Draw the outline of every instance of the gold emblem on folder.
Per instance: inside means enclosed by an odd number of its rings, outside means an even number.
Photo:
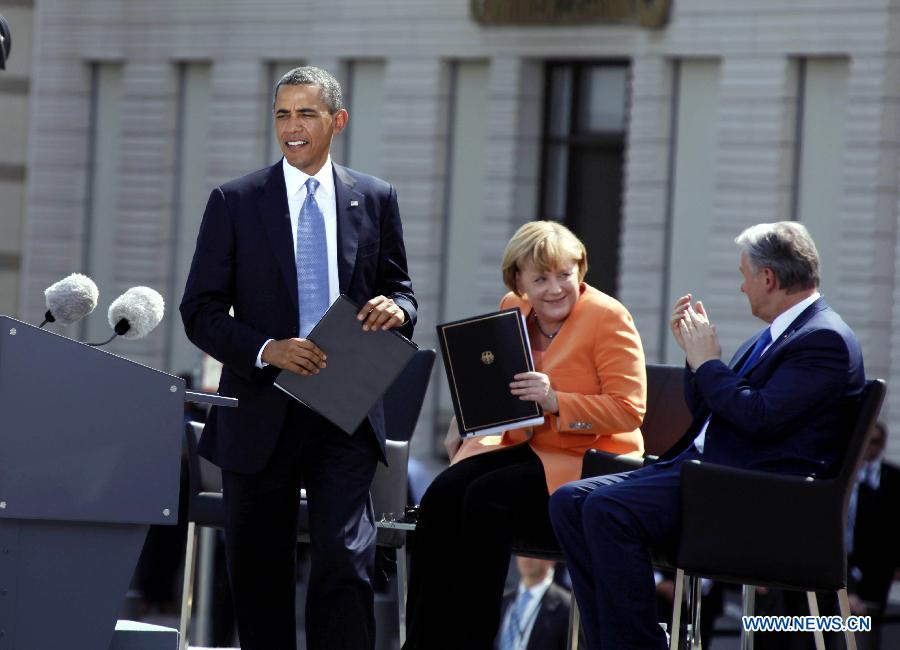
[[[481,360],[485,365],[489,365],[493,363],[494,359],[494,355],[491,351],[487,350],[481,354]]]

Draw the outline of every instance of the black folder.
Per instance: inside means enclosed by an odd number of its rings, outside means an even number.
[[[318,374],[307,376],[284,370],[277,375],[275,385],[349,434],[355,433],[371,409],[387,390],[414,355],[418,346],[393,330],[363,331],[361,322],[356,317],[360,308],[342,294],[332,304],[308,336],[327,356],[326,365]]]
[[[544,421],[542,408],[535,402],[522,400],[511,394],[509,385],[514,375],[534,369],[527,332],[520,309],[514,308],[436,326],[460,434],[464,437],[493,434],[510,429],[538,425]]]

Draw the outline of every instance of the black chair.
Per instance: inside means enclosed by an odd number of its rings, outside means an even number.
[[[407,505],[409,442],[414,432],[429,381],[435,356],[435,350],[418,350],[383,398],[388,436],[386,443],[387,465],[379,464],[370,490],[378,529],[377,545],[396,550],[398,562],[398,595],[401,644],[405,636],[406,560],[405,553],[406,530],[394,528],[390,515],[402,516]],[[221,474],[219,468],[199,456],[197,448],[203,424],[191,421],[186,428],[190,493],[188,511],[188,527],[180,623],[179,628],[182,648],[187,650],[193,611],[195,572],[198,545],[211,546],[212,538],[205,536],[211,542],[204,545],[200,533],[201,529],[220,529],[224,527]],[[206,550],[201,559],[198,601],[205,605],[209,601],[212,554]],[[298,542],[309,542],[308,514],[304,491],[302,489],[298,517]]]
[[[589,450],[584,456],[582,472],[582,478],[617,473],[642,467],[646,460],[656,459],[674,445],[686,431],[692,420],[692,416],[685,402],[683,390],[684,366],[657,364],[648,364],[646,368],[647,376],[647,399],[645,416],[641,426],[645,449],[645,454],[643,458],[628,456],[617,456],[598,450]]]
[[[677,555],[676,587],[680,587],[685,575],[691,576],[691,591],[698,594],[700,576],[744,586],[744,614],[752,616],[755,585],[806,592],[812,616],[819,615],[815,591],[837,592],[842,617],[846,620],[850,613],[847,594],[845,532],[848,502],[867,440],[878,416],[885,392],[884,380],[867,381],[856,415],[848,418],[848,434],[846,451],[836,477],[815,479],[744,470],[695,461],[684,464],[681,471],[682,509],[683,520]],[[678,648],[679,638],[680,594],[676,594],[671,645],[673,650]],[[690,607],[695,630],[700,616],[699,598],[693,598]],[[742,631],[742,649],[753,649],[752,633]],[[852,631],[845,634],[847,648],[855,650],[856,644]],[[815,636],[818,650],[825,650],[822,632]],[[700,650],[699,634],[689,642],[692,650]]]
[[[391,527],[392,519],[402,517],[408,504],[408,464],[410,452],[409,442],[415,430],[429,382],[435,358],[435,350],[428,349],[417,351],[405,369],[383,397],[387,435],[387,449],[394,450],[388,458],[388,468],[380,465],[373,482],[371,490],[376,520],[383,520],[378,531],[377,545],[394,549],[396,554],[399,633],[400,645],[404,645],[406,638],[406,599],[408,580],[408,564],[406,551],[407,529]]]
[[[645,444],[645,457],[658,457],[670,449],[685,433],[692,421],[692,415],[685,402],[684,395],[684,381],[685,365],[648,364],[646,369],[648,390],[646,414],[641,427]]]
[[[221,473],[218,467],[199,456],[197,448],[203,427],[201,422],[191,422],[186,425],[185,437],[188,454],[189,490],[188,509],[188,524],[179,630],[181,648],[188,649],[188,634],[194,606],[194,581],[198,547],[201,543],[201,530],[208,530],[209,534],[203,535],[203,546],[207,549],[202,558],[203,563],[200,580],[201,598],[207,606],[210,601],[212,568],[212,552],[215,542],[212,530],[223,528],[224,520]]]

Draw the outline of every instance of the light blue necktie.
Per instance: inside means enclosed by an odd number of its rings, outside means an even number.
[[[523,590],[518,596],[515,602],[507,624],[503,632],[500,646],[500,650],[516,650],[519,642],[524,633],[523,624],[524,614],[531,596],[529,590]]]
[[[329,305],[329,296],[327,246],[324,217],[315,199],[315,192],[320,182],[311,177],[306,181],[307,195],[299,214],[297,233],[296,260],[299,306],[300,337],[305,338],[324,314]]]
[[[749,356],[738,372],[738,375],[743,376],[750,370],[760,357],[765,349],[771,342],[772,340],[770,328],[766,328],[758,338]]]

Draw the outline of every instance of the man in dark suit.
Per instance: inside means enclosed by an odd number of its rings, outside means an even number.
[[[496,650],[566,650],[571,602],[571,594],[554,582],[554,562],[530,557],[516,556],[516,564],[520,577],[519,586],[504,593],[502,604],[503,618],[495,645]]]
[[[859,472],[856,494],[851,497],[852,537],[848,542],[851,549],[848,560],[848,573],[850,577],[849,596],[852,613],[860,615],[870,615],[873,619],[873,631],[869,634],[859,636],[860,648],[880,648],[881,620],[887,605],[888,595],[896,572],[900,567],[900,535],[892,523],[900,509],[900,468],[883,460],[883,453],[886,445],[887,429],[884,423],[875,424],[864,455],[864,462]]]
[[[222,468],[226,527],[226,554],[241,643],[243,650],[292,650],[296,644],[294,575],[299,488],[302,481],[307,491],[311,541],[311,569],[306,608],[307,648],[374,648],[374,598],[371,584],[376,530],[368,491],[379,459],[384,459],[385,427],[380,402],[351,437],[272,386],[281,368],[307,376],[324,368],[331,350],[321,350],[306,336],[339,292],[363,306],[357,317],[365,330],[397,328],[410,337],[416,318],[416,304],[409,277],[395,190],[388,182],[333,164],[329,154],[332,137],[344,129],[348,119],[339,85],[327,71],[309,67],[292,70],[279,80],[274,95],[275,129],[284,157],[279,163],[213,189],[203,218],[181,308],[187,335],[196,345],[224,364],[219,392],[239,399],[238,409],[213,409],[200,444],[200,453]]]
[[[674,336],[686,353],[685,396],[694,420],[683,438],[656,463],[633,472],[577,481],[561,488],[551,496],[551,518],[567,560],[590,649],[661,650],[667,646],[665,634],[656,621],[654,581],[649,548],[673,546],[680,526],[680,465],[695,458],[724,465],[798,475],[826,476],[834,472],[850,431],[850,423],[865,382],[861,351],[854,333],[818,294],[819,262],[815,246],[804,226],[790,221],[752,226],[735,239],[741,250],[742,291],[747,295],[752,313],[770,325],[741,346],[728,366],[720,360],[721,347],[703,305],[689,294],[677,300],[670,323]]]

